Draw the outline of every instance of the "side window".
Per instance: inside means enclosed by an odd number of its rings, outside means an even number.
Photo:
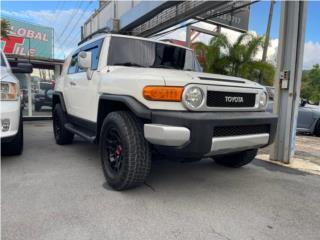
[[[90,52],[92,53],[91,64],[91,70],[96,70],[98,66],[99,58],[99,54],[100,52],[98,46],[95,46],[95,47],[83,50],[83,51]],[[79,67],[78,72],[83,72],[84,70],[80,68]]]
[[[92,70],[96,70],[98,66],[99,58],[100,52],[98,46],[95,47],[90,50],[92,54],[92,59],[91,68]]]
[[[77,53],[73,55],[68,69],[68,74],[72,74],[77,72],[78,65],[78,61],[77,56],[78,58],[78,53]]]
[[[80,50],[83,51],[90,52],[92,53],[91,66],[91,70],[96,70],[98,67],[99,60],[101,47],[103,40],[104,39],[99,39],[101,40],[96,41],[85,46]],[[84,71],[80,69],[79,69],[79,71]]]

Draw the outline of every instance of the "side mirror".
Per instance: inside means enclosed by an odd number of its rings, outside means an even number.
[[[33,72],[33,68],[32,64],[28,63],[18,63],[16,67],[11,67],[11,71],[14,73],[27,73],[29,74]]]
[[[92,56],[91,52],[89,52],[81,51],[78,55],[78,66],[82,69],[87,70],[91,68],[91,60]]]
[[[307,104],[307,100],[305,99],[301,99],[300,104],[301,107],[303,107]]]

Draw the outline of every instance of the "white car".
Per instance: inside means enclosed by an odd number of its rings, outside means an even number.
[[[128,189],[144,182],[150,170],[152,152],[165,155],[171,158],[187,161],[201,160],[204,156],[212,158],[219,164],[231,167],[240,167],[252,161],[257,153],[257,149],[268,145],[273,142],[278,117],[266,111],[268,97],[265,87],[253,82],[240,78],[200,72],[200,67],[191,49],[155,40],[112,34],[102,34],[81,44],[65,61],[61,77],[57,80],[53,97],[53,125],[56,144],[70,144],[75,134],[91,142],[100,144],[100,153],[103,171],[110,186],[117,190]]]
[[[22,153],[23,147],[23,132],[22,113],[19,82],[17,78],[13,74],[13,72],[18,73],[28,73],[32,72],[32,66],[29,64],[18,64],[17,67],[11,69],[9,64],[5,56],[1,50],[1,79],[0,83],[1,87],[1,154],[6,155],[17,155]]]

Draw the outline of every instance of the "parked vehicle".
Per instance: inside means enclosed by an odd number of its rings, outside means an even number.
[[[40,82],[40,87],[39,92],[35,94],[34,102],[35,106],[35,111],[40,111],[43,106],[53,107],[52,106],[52,101],[53,87],[53,83],[51,82]]]
[[[21,98],[20,91],[19,82],[17,78],[12,73],[32,73],[32,65],[19,63],[17,66],[18,67],[10,68],[9,64],[5,56],[1,50],[1,92],[1,154],[8,155],[17,155],[22,153],[23,147],[23,134],[22,111]]]
[[[258,148],[266,146],[273,142],[278,117],[265,111],[268,99],[265,87],[253,82],[240,78],[199,72],[200,67],[191,49],[155,40],[111,34],[103,34],[82,44],[66,59],[61,76],[56,83],[53,98],[53,126],[56,143],[61,145],[71,143],[75,134],[91,142],[95,142],[100,144],[102,166],[106,179],[110,186],[117,190],[128,189],[144,182],[149,173],[151,165],[151,152],[161,153],[169,157],[189,161],[199,160],[204,157],[212,157],[219,164],[231,167],[240,167],[252,161],[256,155]]]
[[[297,132],[309,133],[318,137],[320,137],[320,106],[319,106],[308,104],[308,101],[305,99],[301,99],[299,108],[298,112],[297,127]],[[270,92],[269,96],[270,96],[268,105],[267,109],[268,113],[273,111],[273,104],[274,88],[272,87],[267,87],[267,91]]]

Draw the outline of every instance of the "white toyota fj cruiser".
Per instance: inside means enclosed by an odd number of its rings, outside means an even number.
[[[2,51],[0,51],[1,59],[1,79],[0,83],[1,89],[1,136],[1,154],[6,155],[17,155],[22,153],[23,147],[23,133],[22,112],[22,108],[20,96],[20,91],[19,82],[17,78],[12,73],[32,73],[32,65],[25,63],[20,63],[15,67],[11,68],[5,56]]]
[[[53,125],[56,144],[68,144],[72,142],[74,134],[78,135],[91,142],[100,143],[102,167],[107,181],[114,189],[121,190],[133,187],[144,182],[150,170],[151,162],[151,152],[160,153],[176,159],[199,160],[204,157],[213,157],[217,163],[232,167],[239,167],[247,164],[255,158],[258,148],[269,145],[273,141],[278,117],[265,111],[268,99],[267,93],[264,87],[258,84],[241,78],[203,73],[191,49],[155,40],[112,34],[103,34],[82,44],[66,59],[61,76],[56,83],[53,98]]]

